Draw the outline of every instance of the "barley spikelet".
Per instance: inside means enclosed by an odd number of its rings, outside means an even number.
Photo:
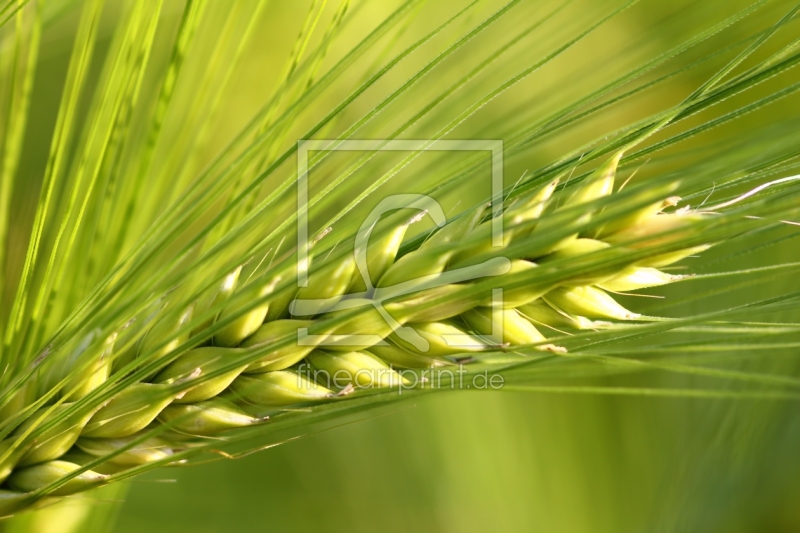
[[[404,371],[462,364],[484,352],[530,347],[559,354],[566,350],[549,342],[545,332],[602,328],[616,321],[636,320],[640,316],[617,303],[612,294],[666,284],[681,278],[657,270],[709,245],[682,245],[703,216],[685,211],[663,212],[677,201],[668,197],[621,219],[602,219],[604,211],[612,209],[617,156],[577,185],[558,191],[558,179],[516,199],[499,215],[505,227],[501,244],[491,244],[493,219],[483,205],[459,215],[398,257],[407,227],[425,214],[419,214],[369,240],[365,250],[317,261],[305,287],[275,291],[283,274],[280,264],[267,275],[238,287],[240,268],[229,275],[208,301],[197,301],[170,323],[153,316],[136,350],[114,350],[131,324],[107,338],[102,351],[89,365],[62,368],[68,379],[57,407],[42,406],[2,442],[2,479],[16,492],[3,493],[2,512],[6,515],[38,501],[37,490],[57,484],[47,497],[64,496],[106,483],[112,475],[154,461],[169,462],[172,455],[229,430],[268,423],[265,413],[310,403],[347,401],[349,393],[364,388],[392,388],[407,384]],[[58,416],[110,378],[112,368],[124,364],[154,367],[144,381],[131,383],[98,407]],[[196,308],[223,306],[215,321],[224,324],[199,347],[175,353],[182,340],[173,336]],[[237,291],[258,303],[242,313],[225,303]],[[216,323],[212,319],[192,333],[202,338]],[[582,213],[573,233],[563,217],[574,219],[574,213]],[[93,470],[80,470],[80,466],[100,460]],[[168,429],[161,436],[148,436],[157,427]],[[575,275],[568,265],[583,265]],[[150,355],[138,362],[135,353]],[[50,418],[59,422],[48,428]]]

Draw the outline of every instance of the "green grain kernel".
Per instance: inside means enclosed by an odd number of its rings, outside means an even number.
[[[267,301],[239,316],[219,330],[214,338],[214,343],[220,346],[232,347],[237,345],[256,331],[264,322],[270,303]],[[260,300],[273,293],[275,287],[278,280],[273,280],[267,283],[254,283],[242,289],[248,301]],[[222,321],[238,312],[235,308],[230,308],[221,312],[219,320]]]
[[[301,373],[283,370],[239,377],[232,385],[230,389],[234,397],[248,403],[263,406],[281,406],[327,399],[333,397],[333,392],[311,380]]]
[[[513,309],[495,309],[484,307],[479,307],[464,313],[463,317],[469,326],[496,345],[522,345],[539,343],[547,339],[538,331],[534,325]]]
[[[177,431],[194,435],[206,436],[216,434],[229,429],[245,427],[261,422],[262,419],[253,417],[231,403],[220,398],[210,400],[193,404],[177,405],[172,405],[166,408],[159,414],[158,418],[162,423],[169,424],[171,428]]]
[[[246,348],[259,347],[268,347],[280,341],[289,343],[270,350],[254,362],[247,366],[246,372],[263,372],[286,369],[303,359],[315,346],[302,346],[297,343],[298,333],[301,328],[308,328],[313,322],[305,320],[282,319],[266,323],[241,345]]]
[[[116,465],[127,466],[134,466],[164,459],[172,455],[172,450],[167,441],[157,437],[151,437],[118,454],[108,458],[108,462]],[[96,457],[104,457],[116,452],[140,437],[139,433],[127,437],[114,439],[101,439],[80,437],[75,445],[86,453]]]
[[[667,274],[655,268],[645,267],[629,267],[617,276],[602,282],[597,283],[598,287],[613,292],[623,292],[658,286],[674,282],[683,278],[683,276]]]
[[[604,291],[590,286],[582,286],[584,287],[564,288],[555,289],[543,297],[547,302],[557,308],[571,314],[592,318],[603,319],[629,320],[639,318],[638,314],[630,312],[618,303]]]
[[[201,380],[203,376],[212,372],[218,371],[231,365],[231,363],[242,350],[216,347],[201,347],[184,353],[158,374],[153,381],[157,383],[171,384],[182,379],[191,379]],[[187,390],[183,396],[174,400],[175,403],[191,403],[206,400],[218,395],[242,372],[247,365],[242,364],[212,378],[204,380],[197,385]]]
[[[175,388],[169,385],[144,383],[136,383],[122,391],[107,404],[95,413],[80,433],[82,436],[97,438],[116,438],[129,436],[143,429],[155,419],[162,410],[182,393],[175,393]]]
[[[52,460],[61,456],[74,444],[81,432],[82,427],[92,414],[78,411],[64,417],[63,413],[69,409],[72,404],[66,403],[54,407],[42,407],[15,430],[13,436],[21,436],[33,427],[37,428],[54,420],[59,420],[56,424],[35,437],[34,443],[22,456],[19,462],[20,467]]]
[[[449,361],[415,353],[401,348],[393,344],[389,344],[372,346],[368,351],[395,368],[419,369],[439,367],[449,365]]]
[[[583,316],[571,315],[561,310],[556,310],[542,299],[520,307],[517,310],[524,316],[535,324],[549,327],[558,331],[560,328],[583,329],[592,329],[598,326],[597,323]]]
[[[16,490],[24,492],[32,492],[44,488],[81,468],[79,465],[65,461],[51,461],[45,463],[16,470],[9,479],[8,484]],[[86,490],[100,485],[106,480],[108,476],[89,470],[71,479],[57,489],[48,494],[55,496],[63,496]]]
[[[455,325],[445,322],[429,322],[427,323],[409,323],[408,326],[420,336],[424,342],[419,346],[409,340],[404,339],[396,333],[390,336],[390,340],[395,344],[406,350],[430,357],[439,357],[458,354],[466,352],[475,352],[484,350],[491,346],[488,342],[469,334]]]
[[[318,350],[308,356],[308,360],[315,369],[322,372],[323,376],[318,372],[313,373],[316,380],[331,388],[342,389],[349,385],[365,388],[394,387],[407,383],[407,380],[379,358],[366,352],[330,352]]]

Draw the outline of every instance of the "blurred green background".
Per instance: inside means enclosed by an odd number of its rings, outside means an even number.
[[[660,531],[791,532],[800,530],[798,467],[796,457],[800,436],[796,405],[765,405],[761,402],[488,393],[439,394],[409,405],[406,410],[310,436],[240,460],[158,472],[133,482],[114,532],[157,531],[411,531],[451,532],[473,531],[622,532]]]
[[[422,396],[238,460],[222,460],[189,468],[163,469],[134,479],[125,495],[96,495],[90,506],[119,513],[112,532],[355,531],[483,532],[488,531],[590,532],[800,532],[800,419],[795,402],[499,392],[459,392]],[[506,96],[504,114],[476,116],[480,138],[502,138],[507,132],[496,123],[509,123],[564,101],[685,39],[696,31],[750,4],[745,1],[698,3],[649,0],[616,21],[599,39],[550,69],[539,81],[523,84]],[[22,167],[31,175],[30,187],[15,192],[13,240],[25,242],[48,144],[28,141],[49,138],[66,66],[75,17],[69,11],[50,25],[44,35]],[[240,127],[269,92],[299,29],[310,2],[272,1],[261,31],[236,75],[236,100],[219,119],[210,147],[217,148]],[[527,168],[536,168],[577,144],[676,101],[720,65],[713,63],[677,79],[675,83],[566,135],[548,139],[523,161],[508,161],[507,176],[518,176]],[[754,234],[691,264],[698,272],[800,259],[798,243],[791,238],[751,255],[733,255],[755,248],[767,237]],[[772,117],[781,117],[783,127],[798,117],[796,97],[694,141],[702,159],[702,146],[731,141],[743,128],[768,126]],[[719,367],[798,375],[796,348],[742,358],[740,354],[719,354]],[[650,372],[582,379],[579,384],[692,387],[707,383],[699,378]],[[750,34],[792,7],[789,2],[773,2],[747,24],[736,26],[715,44],[723,45]],[[716,308],[753,296],[751,287],[710,300],[671,307],[670,315]],[[357,2],[356,21],[380,20],[395,3]],[[797,289],[797,280],[785,275],[758,286],[759,295]],[[454,7],[433,2],[418,17],[421,25]],[[576,25],[582,12],[591,20],[597,2],[580,0],[571,7]],[[551,27],[540,40],[543,48],[561,33],[574,34],[573,27]],[[675,302],[692,294],[688,284],[664,292]],[[524,109],[538,82],[551,89]],[[484,6],[463,24],[474,24],[496,8]],[[534,44],[514,54],[515,66],[526,64],[525,51],[539,51]],[[800,323],[800,312],[787,312],[771,320]],[[446,69],[434,83],[444,87],[458,71]],[[216,0],[211,6],[221,12],[236,4],[231,0]],[[546,7],[529,2],[519,20]],[[62,507],[80,514],[84,505],[67,501]],[[178,16],[182,2],[167,0],[166,7]],[[19,265],[11,264],[6,275],[13,277]],[[409,34],[418,38],[422,31],[412,25]],[[491,87],[497,80],[487,76],[482,82]],[[795,332],[786,336],[787,342],[800,340]],[[653,165],[671,165],[667,157]],[[336,46],[347,47],[347,34]],[[347,31],[361,30],[358,21]],[[359,109],[369,109],[369,99]]]

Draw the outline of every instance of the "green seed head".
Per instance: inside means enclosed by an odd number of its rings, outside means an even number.
[[[484,215],[486,210],[485,206],[480,206],[476,209],[474,209],[450,222],[433,233],[420,247],[420,249],[433,248],[458,242],[475,229],[480,222]]]
[[[479,307],[464,313],[463,317],[469,326],[496,345],[523,345],[539,343],[547,339],[537,330],[535,326],[514,309],[510,309]]]
[[[619,232],[638,225],[652,217],[657,215],[667,208],[674,207],[680,202],[681,198],[676,196],[671,196],[661,201],[655,202],[628,215],[622,216],[606,223],[597,231],[598,238],[602,238]],[[668,188],[670,193],[676,187],[673,185]]]
[[[579,187],[569,198],[564,206],[573,206],[584,203],[590,202],[611,194],[613,191],[615,176],[617,167],[624,152],[618,152],[590,175],[581,183]]]
[[[167,441],[157,437],[151,437],[108,459],[109,463],[122,466],[135,466],[163,459],[172,455],[172,450]],[[127,446],[140,437],[137,433],[128,437],[113,439],[99,439],[82,437],[76,442],[76,446],[86,453],[96,457],[105,457]]]
[[[676,275],[670,275],[654,268],[646,267],[629,267],[616,276],[597,284],[601,288],[613,292],[621,292],[630,291],[667,284],[682,279],[684,276]]]
[[[445,322],[430,322],[426,323],[409,323],[408,325],[424,342],[420,343],[413,337],[406,339],[397,332],[389,337],[391,342],[408,351],[430,357],[440,357],[459,354],[466,352],[475,352],[484,350],[490,347],[490,344],[478,337],[469,334],[455,325]]]
[[[301,373],[283,370],[239,377],[231,387],[232,397],[245,403],[263,406],[282,406],[323,400],[334,397],[333,392],[311,380]]]
[[[277,341],[285,341],[290,338],[289,344],[274,349],[268,352],[256,361],[247,366],[246,372],[265,372],[287,368],[302,360],[315,346],[300,346],[297,341],[298,331],[302,328],[308,328],[312,325],[312,321],[304,320],[283,319],[265,323],[250,337],[242,343],[242,347],[246,348],[263,346],[268,347]]]
[[[329,300],[328,308],[335,304],[339,297],[346,293],[351,284],[356,267],[355,260],[351,255],[346,255],[344,259],[338,260],[325,265],[310,274],[307,286],[300,289],[295,297],[300,300]]]
[[[579,238],[566,244],[544,258],[539,263],[549,262],[555,260],[562,260],[596,252],[609,248],[609,244],[601,241],[587,238]]]
[[[672,252],[656,255],[650,258],[638,262],[638,265],[659,268],[671,265],[683,259],[703,252],[709,249],[712,245],[708,244],[704,244]]]
[[[102,351],[87,367],[73,373],[64,389],[66,393],[65,401],[72,401],[77,400],[85,396],[98,387],[107,380],[111,372],[112,362],[111,356],[115,342],[118,334],[114,333],[107,338],[103,346]]]
[[[238,317],[218,331],[214,338],[215,345],[231,347],[235,346],[254,333],[263,324],[269,308],[269,301],[249,311]],[[267,283],[254,283],[243,289],[249,301],[260,299],[272,294],[279,279],[274,279]],[[220,321],[236,313],[235,309],[231,308],[223,311],[220,316]]]
[[[166,408],[159,414],[158,418],[162,423],[169,424],[174,430],[192,435],[205,436],[215,435],[226,430],[250,426],[262,421],[262,419],[253,417],[233,404],[220,398],[210,400],[193,404],[173,405]]]
[[[17,442],[13,437],[0,442],[0,483],[6,480],[18,463],[20,458],[24,455],[30,446],[23,443]]]
[[[342,389],[349,385],[362,388],[395,387],[408,382],[388,365],[374,355],[364,352],[330,352],[319,350],[309,354],[308,359],[313,368],[321,372],[323,376],[318,372],[314,373],[316,380],[331,388]]]
[[[116,396],[107,404],[96,412],[85,426],[80,433],[83,437],[102,438],[116,438],[129,436],[143,429],[154,420],[163,409],[182,393],[176,392],[174,386],[163,384],[137,383],[125,389]]]
[[[280,319],[289,318],[291,315],[288,308],[295,299],[298,290],[296,284],[292,283],[285,287],[277,290],[270,299],[268,310],[264,322],[268,322]],[[291,278],[286,278],[280,277],[283,279],[293,279]]]
[[[377,286],[381,288],[392,287],[405,282],[410,287],[418,285],[428,276],[436,276],[445,270],[453,252],[442,252],[440,248],[427,248],[414,251],[405,255],[392,265],[381,278]]]
[[[82,466],[86,466],[97,461],[98,457],[83,451],[76,446],[69,450],[66,454],[59,458],[60,461],[64,461]],[[94,472],[105,475],[112,475],[131,467],[131,465],[119,465],[107,460],[99,464],[94,465],[92,469]]]
[[[377,282],[394,262],[407,230],[409,224],[404,224],[387,230],[379,237],[369,243],[366,249],[366,272],[354,271],[348,293],[358,293],[366,291],[368,288],[363,276],[367,276],[372,287]]]
[[[555,261],[564,261],[599,252],[610,248],[610,245],[604,242],[592,239],[584,238],[578,238],[568,243],[544,258],[540,259],[540,264],[544,264]],[[590,274],[583,274],[569,280],[565,283],[572,286],[593,284],[611,277],[618,273],[619,267],[607,267],[605,268],[599,268]]]
[[[383,307],[401,324],[409,322],[432,322],[444,320],[461,314],[474,306],[474,299],[459,297],[465,286],[456,284],[449,284],[422,290],[406,296],[397,297]],[[434,304],[436,300],[440,301]]]
[[[432,368],[444,366],[451,364],[446,360],[412,352],[390,343],[383,345],[376,345],[371,347],[368,352],[376,356],[394,368],[419,369]]]
[[[632,226],[604,238],[607,242],[614,244],[620,244],[635,250],[654,248],[661,246],[668,246],[672,247],[690,238],[696,238],[699,231],[697,224],[710,215],[698,213],[672,213],[670,214],[659,214],[651,217],[634,226]],[[658,254],[638,262],[639,266],[660,267],[674,263],[688,256],[708,249],[711,245],[706,244],[684,248],[669,252]]]
[[[531,284],[510,288],[506,288],[506,278],[503,276],[488,277],[490,289],[503,289],[502,298],[502,305],[507,308],[515,308],[538,299],[545,293],[553,287],[549,285],[537,285]],[[511,275],[514,274],[527,273],[532,274],[534,269],[539,266],[532,262],[519,259],[511,260],[511,267],[507,274]],[[487,290],[487,295],[482,299],[480,305],[485,306],[491,306],[494,297]]]
[[[545,326],[558,331],[563,328],[574,329],[595,329],[598,324],[583,316],[570,315],[562,310],[556,310],[552,307],[544,300],[540,299],[520,307],[518,311],[529,320],[536,325]]]
[[[178,335],[177,331],[191,321],[193,313],[193,306],[190,306],[181,313],[177,320],[171,318],[159,320],[155,324],[150,330],[142,342],[140,353],[146,354],[150,354],[155,346],[161,346],[165,341],[169,341],[155,351],[155,355],[150,357],[160,358],[165,356],[173,351],[188,339],[190,332],[186,332]]]
[[[29,381],[22,384],[16,392],[14,392],[4,405],[0,406],[0,420],[8,420],[21,411],[36,399],[36,383]]]
[[[0,489],[0,516],[5,517],[11,516],[20,511],[25,510],[30,506],[32,502],[29,494],[4,489]],[[41,504],[48,503],[52,499],[46,499],[46,501],[40,501]]]
[[[620,320],[630,320],[638,318],[638,314],[628,311],[602,290],[589,286],[569,288],[560,288],[549,292],[543,298],[554,307],[567,313],[590,318]]]
[[[231,274],[227,275],[220,285],[214,288],[212,294],[207,297],[205,303],[198,308],[198,312],[209,310],[221,304],[229,298],[234,292],[237,286],[242,267],[240,266],[234,270]],[[192,331],[193,335],[201,333],[213,325],[215,318],[212,316]]]
[[[8,480],[9,485],[16,490],[23,492],[31,492],[44,488],[80,468],[79,465],[65,461],[50,461],[45,463],[18,469]],[[50,493],[53,496],[64,496],[89,489],[100,485],[107,480],[107,476],[88,470],[71,479],[57,489]]]
[[[84,424],[91,417],[91,413],[75,412],[65,417],[64,413],[70,408],[71,404],[66,403],[53,407],[42,407],[16,429],[13,435],[20,438],[32,428],[34,429],[55,420],[59,420],[57,424],[35,437],[34,443],[22,456],[18,464],[24,466],[44,462],[60,457],[74,444],[78,437]]]
[[[542,215],[560,180],[557,178],[540,188],[535,192],[527,197],[521,199],[517,204],[513,206],[507,211],[506,216],[512,230],[517,225],[529,221],[537,219]],[[515,233],[515,236],[519,235],[522,236],[530,232],[525,232]]]
[[[12,487],[42,487],[82,464],[113,455],[81,482],[67,484],[58,494],[67,494],[102,482],[106,474],[168,458],[192,436],[209,436],[262,422],[246,410],[251,406],[277,408],[312,402],[334,401],[354,388],[395,387],[410,383],[394,368],[423,369],[453,364],[451,359],[461,354],[531,345],[543,350],[563,353],[564,349],[547,343],[541,328],[587,329],[607,326],[599,320],[630,320],[639,317],[618,304],[607,292],[633,290],[665,284],[680,279],[653,268],[682,258],[699,247],[658,254],[627,268],[594,266],[594,254],[613,257],[613,245],[622,253],[664,245],[674,248],[681,238],[692,237],[699,215],[660,213],[666,203],[646,207],[622,224],[607,224],[593,233],[603,238],[579,237],[581,231],[558,227],[556,215],[533,223],[552,205],[555,181],[511,205],[503,215],[507,227],[501,247],[491,246],[491,220],[484,220],[486,206],[472,211],[437,230],[421,247],[395,259],[408,224],[386,231],[366,248],[368,279],[364,279],[351,256],[324,263],[310,274],[308,286],[299,290],[289,284],[278,293],[274,290],[287,271],[241,288],[238,302],[260,302],[257,307],[237,317],[239,305],[227,307],[215,320],[230,321],[212,339],[213,344],[184,352],[144,382],[130,385],[93,413],[61,422],[35,439],[18,445],[15,438],[35,424],[35,414],[1,445],[0,476],[9,478]],[[169,343],[155,353],[163,358],[187,338],[176,331],[191,318],[192,305],[177,321],[157,321],[135,352],[145,352],[168,339]],[[72,399],[88,394],[108,379],[110,354],[117,336],[112,334],[98,362],[70,381]],[[611,193],[617,160],[613,158],[574,192],[564,205],[589,202]],[[580,275],[558,281],[536,281],[542,264],[550,275],[559,262],[586,267]],[[238,284],[239,269],[235,270],[201,308],[207,309],[229,298]],[[560,233],[553,239],[531,247],[516,246],[513,252],[521,257],[506,257],[506,247],[557,229]],[[147,428],[159,423],[169,425],[169,432],[133,445]],[[476,270],[474,277],[444,278],[463,266]],[[371,285],[378,278],[377,289],[359,295]],[[259,358],[249,363],[236,363],[247,356]],[[19,405],[30,400],[21,392]],[[476,283],[486,292],[475,294]],[[56,407],[58,413],[71,404]],[[305,316],[305,321],[286,316]],[[508,286],[512,275],[516,287]]]
[[[309,333],[324,341],[324,347],[331,350],[344,351],[350,351],[366,349],[391,334],[393,330],[392,325],[370,300],[362,299],[352,299],[347,301],[359,308],[360,312],[353,314],[351,310],[347,309],[324,314],[309,327]],[[324,320],[335,320],[334,325],[326,325]],[[315,341],[316,346],[323,344]]]
[[[157,383],[171,384],[183,380],[189,380],[188,384],[194,379],[200,379],[205,375],[222,369],[230,364],[241,350],[215,347],[201,347],[184,353],[157,375],[153,381]],[[242,365],[212,378],[203,380],[200,384],[187,390],[183,396],[174,400],[175,403],[192,403],[209,399],[217,395],[227,388],[230,384],[244,369],[248,365]]]

